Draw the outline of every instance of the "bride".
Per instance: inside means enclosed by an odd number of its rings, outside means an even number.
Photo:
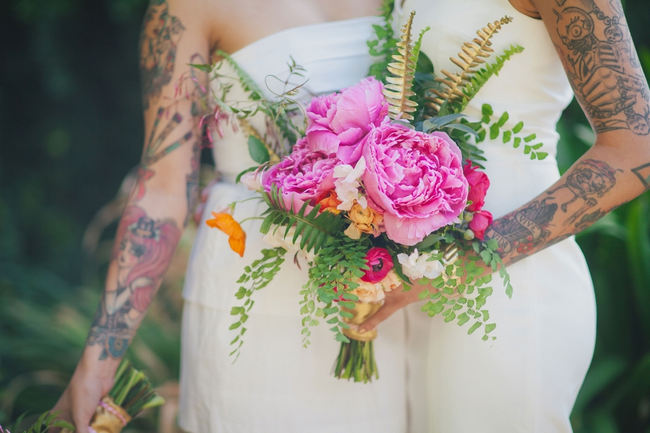
[[[185,283],[179,425],[188,432],[389,432],[571,432],[568,416],[591,359],[596,329],[593,291],[586,265],[571,235],[650,187],[650,97],[618,0],[406,0],[395,6],[394,17],[399,21],[410,10],[417,10],[415,30],[430,25],[422,46],[438,70],[452,68],[449,59],[478,28],[507,14],[515,18],[495,39],[496,52],[515,42],[525,47],[476,97],[466,114],[475,116],[484,101],[524,122],[553,155],[557,141],[554,125],[574,92],[596,132],[596,144],[560,178],[553,159],[532,162],[496,141],[486,143],[487,171],[492,183],[485,206],[496,216],[485,237],[497,240],[516,292],[510,301],[497,286],[488,306],[500,328],[497,340],[487,344],[457,328],[418,312],[417,290],[395,293],[364,326],[371,328],[385,321],[375,347],[382,378],[368,385],[344,382],[328,376],[338,346],[324,326],[315,328],[310,349],[301,348],[297,293],[306,278],[303,271],[288,263],[270,286],[257,293],[240,359],[234,364],[229,359],[231,292],[242,269],[264,245],[253,220],[247,223],[249,253],[241,259],[225,249],[223,235],[200,226]],[[178,80],[190,74],[188,63],[205,63],[215,47],[228,52],[263,88],[267,74],[286,75],[286,61],[291,56],[308,71],[307,95],[329,92],[354,84],[366,74],[370,62],[365,41],[371,37],[380,1],[257,1],[152,0],[144,21],[141,43],[145,140],[139,179],[122,218],[103,297],[76,371],[56,406],[83,433],[100,398],[111,388],[113,374],[159,285],[183,227],[194,206],[200,134],[193,115],[193,100],[176,97]],[[243,134],[225,128],[213,149],[221,180],[210,190],[205,207],[206,214],[248,194],[244,187],[232,181],[238,172],[250,166]],[[239,219],[259,211],[250,201],[234,215]],[[199,86],[217,86],[195,70]]]

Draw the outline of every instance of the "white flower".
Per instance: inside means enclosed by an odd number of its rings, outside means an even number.
[[[424,253],[420,254],[416,248],[409,256],[403,253],[397,255],[397,259],[402,266],[403,273],[412,280],[416,281],[422,278],[434,279],[441,275],[444,270],[444,265],[438,260],[430,260],[432,253]],[[434,251],[433,253],[438,253]]]
[[[365,157],[361,156],[354,168],[350,165],[346,164],[342,164],[338,165],[334,168],[333,175],[337,180],[335,180],[335,190],[337,197],[341,202],[336,209],[347,211],[351,209],[356,200],[365,210],[367,203],[366,198],[359,193],[360,184],[360,179],[364,172],[366,167]]]
[[[295,231],[294,227],[290,228],[286,236],[283,236],[285,232],[285,227],[274,226],[269,229],[268,233],[264,236],[263,240],[272,247],[282,247],[289,253],[293,254],[298,253],[298,255],[302,257],[308,262],[312,262],[315,256],[312,251],[307,252],[299,247],[301,239],[300,235],[296,240],[296,243],[292,242]]]
[[[240,181],[245,186],[250,190],[255,191],[262,191],[262,178],[263,170],[256,170],[254,171],[245,173],[241,176]]]

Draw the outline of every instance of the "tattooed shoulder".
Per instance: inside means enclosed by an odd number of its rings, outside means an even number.
[[[148,109],[152,101],[160,95],[162,87],[170,82],[174,71],[178,43],[185,29],[184,25],[178,17],[170,14],[168,2],[164,0],[152,0],[144,18],[140,40],[140,65],[144,108]]]
[[[561,42],[564,55],[563,60],[577,97],[581,101],[597,132],[627,129],[638,135],[650,135],[650,93],[625,23],[623,12],[618,0],[610,0],[606,7],[599,7],[594,0],[578,0],[571,2],[556,0],[555,14],[557,34]]]

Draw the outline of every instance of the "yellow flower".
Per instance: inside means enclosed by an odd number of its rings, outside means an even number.
[[[380,234],[380,228],[383,221],[383,216],[380,214],[374,211],[369,207],[364,208],[358,203],[356,201],[348,213],[348,217],[352,222],[356,230],[350,229],[351,232],[359,231],[359,232],[376,235]]]
[[[241,226],[229,213],[221,212],[211,212],[214,218],[206,220],[206,224],[211,227],[219,229],[229,236],[228,241],[231,249],[242,257],[244,253],[245,247],[246,234],[241,227]]]

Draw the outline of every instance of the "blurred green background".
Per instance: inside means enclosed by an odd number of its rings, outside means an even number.
[[[0,424],[6,424],[25,411],[36,413],[52,406],[65,385],[80,354],[101,291],[115,225],[131,180],[129,176],[141,153],[142,133],[137,52],[139,25],[146,6],[146,0],[10,0],[0,4],[0,30],[2,37],[0,86]],[[578,238],[592,270],[598,305],[598,334],[595,356],[572,416],[576,433],[650,433],[650,234],[649,219],[650,197],[648,193],[604,218]],[[169,403],[130,425],[128,432],[173,432],[179,359],[180,285],[193,231],[188,229],[161,292],[130,349],[130,358],[147,372]],[[587,149],[593,137],[577,104],[571,104],[558,127],[562,137],[558,161],[563,171]],[[628,0],[623,3],[646,74],[650,73],[650,1]]]

